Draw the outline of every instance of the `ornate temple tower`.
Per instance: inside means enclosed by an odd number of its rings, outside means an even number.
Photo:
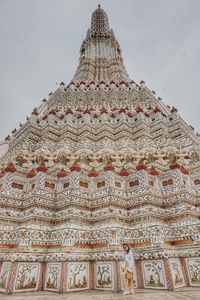
[[[125,242],[131,245],[136,258],[136,275],[135,284],[138,288],[173,289],[183,286],[200,286],[200,205],[200,139],[193,129],[184,122],[175,107],[169,108],[142,80],[139,85],[129,78],[124,65],[120,46],[109,26],[108,16],[100,6],[92,14],[91,26],[80,48],[80,60],[72,82],[66,86],[62,81],[57,90],[44,99],[39,107],[35,108],[26,122],[12,132],[0,145],[0,255],[1,259],[0,278],[0,291],[6,293],[25,291],[48,290],[60,292],[88,289],[102,289],[121,291],[120,267],[123,256],[121,244]]]

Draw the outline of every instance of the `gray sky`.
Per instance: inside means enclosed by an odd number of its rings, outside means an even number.
[[[59,86],[55,85],[63,80],[66,84],[72,79],[78,63],[80,45],[85,36],[90,24],[91,15],[99,3],[108,15],[110,23],[121,46],[127,70],[131,78],[137,82],[142,80],[161,97],[166,104],[177,107],[181,116],[198,131],[200,131],[199,115],[200,111],[200,98],[199,94],[200,78],[200,0],[194,0],[87,0],[0,0],[0,118],[1,122],[0,131],[0,141],[4,139],[15,127],[19,127],[19,122],[24,123],[26,115],[30,115],[32,109],[40,104],[43,98],[47,97],[49,92],[53,91]]]

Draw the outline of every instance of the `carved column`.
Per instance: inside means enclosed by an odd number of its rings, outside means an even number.
[[[89,288],[90,290],[94,290],[95,288],[95,275],[96,277],[95,270],[95,263],[96,262],[92,261],[90,262],[89,263]]]
[[[164,266],[165,274],[167,286],[168,291],[169,290],[173,290],[174,286],[173,283],[173,279],[171,271],[170,264],[168,258],[163,258],[163,262]]]
[[[135,262],[135,266],[136,270],[135,273],[137,274],[135,274],[137,281],[137,287],[140,288],[144,288],[144,284],[143,271],[142,264],[142,260],[136,260]]]
[[[180,257],[180,261],[182,269],[185,282],[185,286],[187,287],[190,286],[190,282],[189,277],[187,266],[186,258],[182,257]]]
[[[59,293],[66,293],[67,291],[67,269],[68,269],[67,267],[68,263],[66,262],[61,262],[61,271],[60,282]]]
[[[40,273],[39,275],[39,279],[38,290],[41,291],[41,290],[43,291],[45,287],[45,280],[47,268],[47,262],[42,262],[41,265]]]
[[[122,290],[121,276],[122,276],[121,272],[120,261],[114,261],[113,264],[113,271],[114,287],[114,291],[117,292],[121,292]]]
[[[17,274],[16,275],[17,271],[18,262],[12,262],[9,275],[7,287],[5,293],[6,294],[12,294],[13,292],[15,281]]]

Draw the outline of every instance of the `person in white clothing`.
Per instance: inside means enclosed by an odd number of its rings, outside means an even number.
[[[128,245],[129,244],[123,244],[123,246],[125,253],[125,258],[124,265],[122,268],[122,273],[124,289],[124,295],[133,294],[134,294],[134,289],[133,285],[134,273],[135,268],[134,265],[134,257],[130,248]]]

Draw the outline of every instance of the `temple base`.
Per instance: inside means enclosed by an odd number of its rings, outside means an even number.
[[[1,262],[0,277],[0,292],[7,294],[29,291],[50,291],[59,293],[63,293],[86,290],[97,290],[119,292],[123,290],[122,284],[121,271],[122,261],[99,261],[95,262],[91,261],[73,262],[16,262],[5,262]],[[181,287],[200,287],[200,277],[199,273],[200,267],[200,258],[172,258],[168,259],[146,260],[136,260],[136,274],[134,284],[138,289],[151,289],[174,290]]]

